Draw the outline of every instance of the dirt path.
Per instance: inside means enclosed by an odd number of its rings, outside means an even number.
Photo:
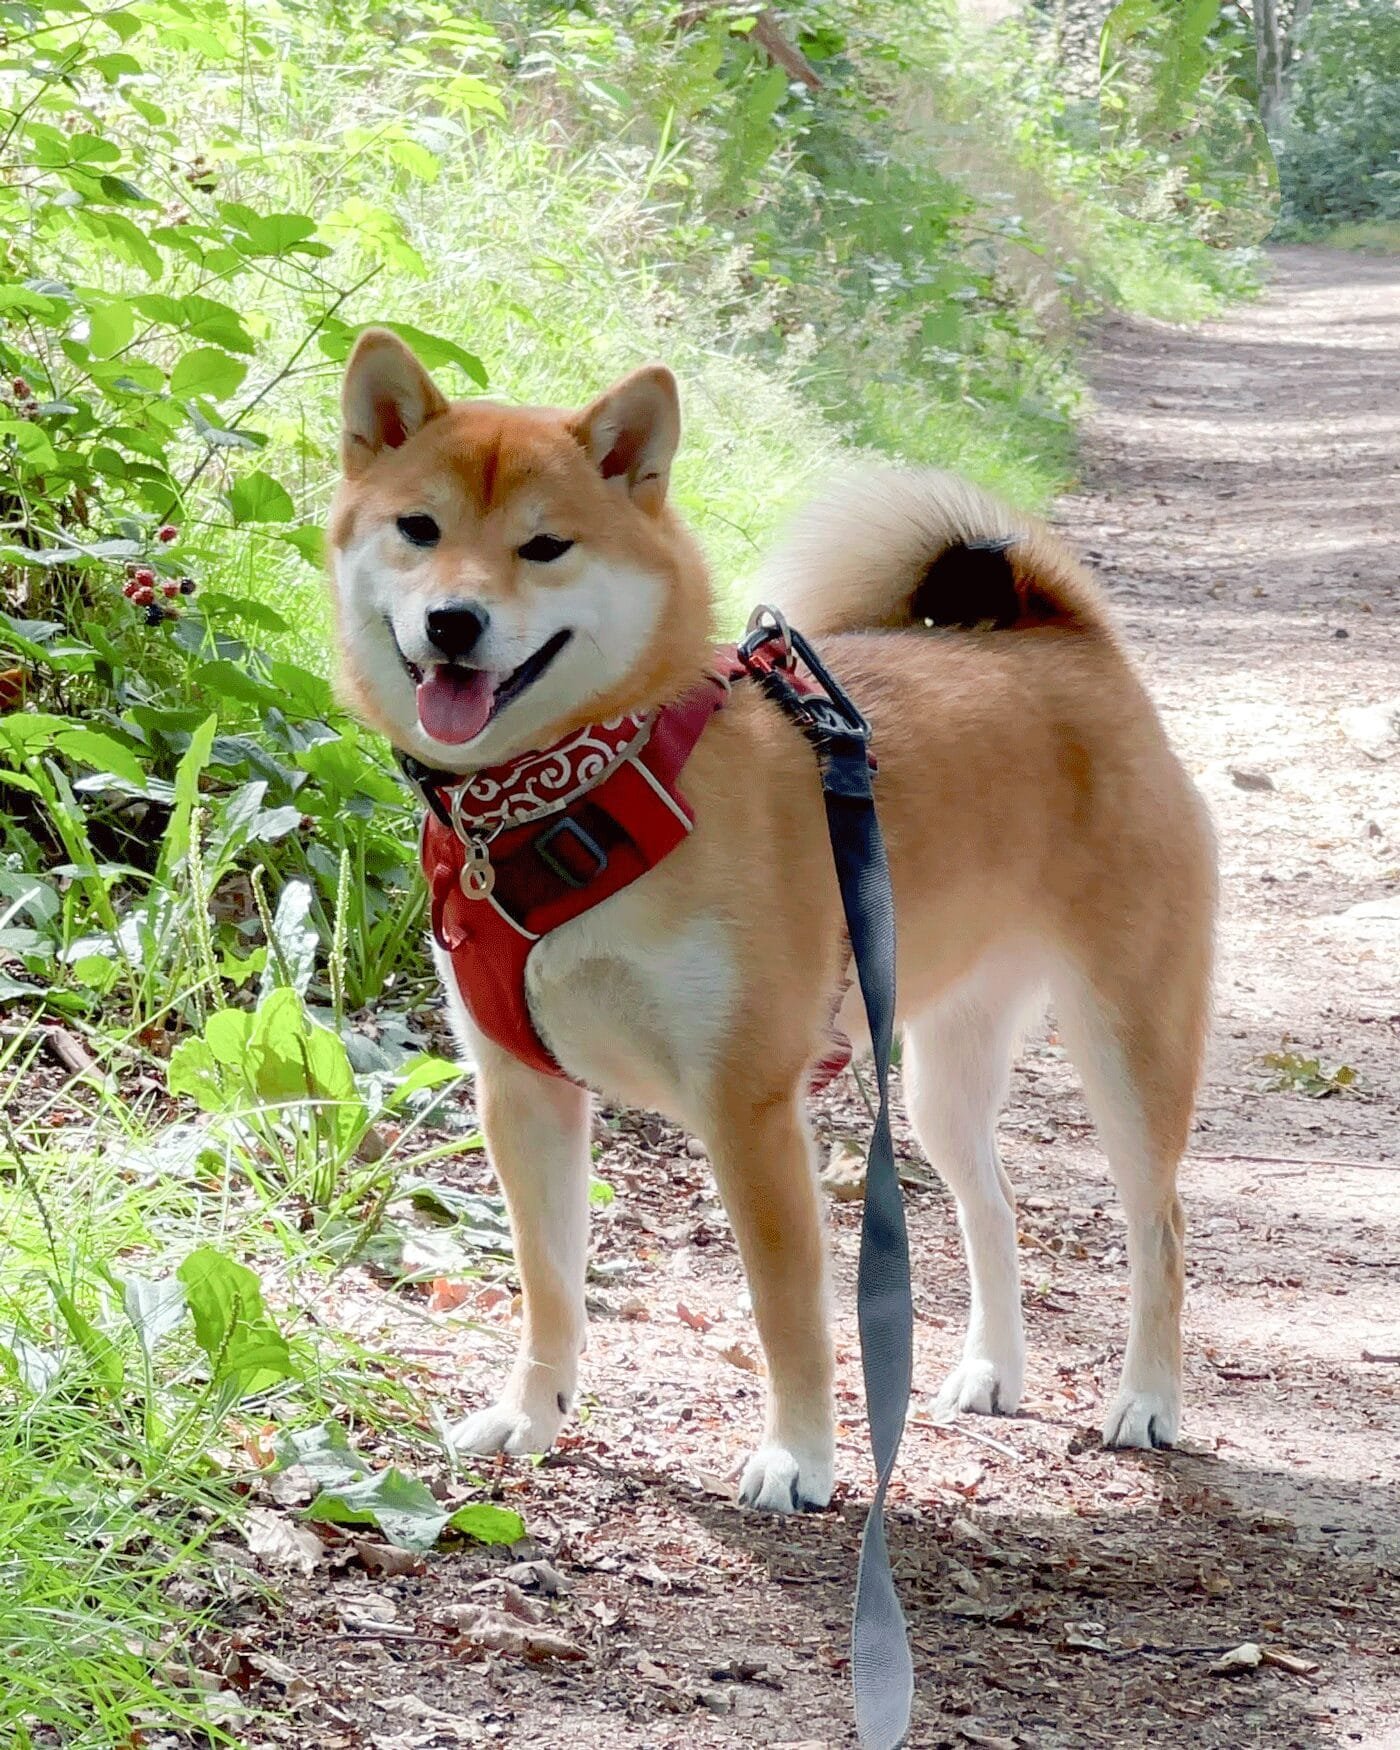
[[[1007,1162],[1021,1195],[1032,1365],[1023,1416],[946,1431],[927,1423],[928,1403],[961,1338],[966,1284],[947,1198],[926,1180],[910,1192],[919,1300],[918,1400],[904,1458],[894,1541],[920,1669],[917,1746],[1400,1746],[1400,1126],[1400,759],[1373,760],[1343,734],[1338,711],[1400,695],[1400,262],[1287,250],[1265,300],[1197,333],[1121,324],[1102,336],[1083,490],[1062,513],[1119,602],[1177,741],[1217,811],[1225,889],[1217,1037],[1185,1185],[1191,1224],[1187,1446],[1175,1455],[1102,1454],[1092,1431],[1119,1356],[1126,1306],[1123,1233],[1101,1161],[1052,1033],[1029,1048],[1002,1131]],[[835,1513],[785,1523],[740,1514],[731,1480],[760,1414],[753,1336],[734,1248],[703,1167],[672,1132],[624,1118],[598,1167],[620,1193],[599,1221],[585,1419],[546,1466],[505,1466],[499,1483],[571,1590],[540,1608],[587,1656],[569,1664],[469,1658],[445,1649],[430,1625],[449,1602],[502,1603],[501,1557],[436,1558],[424,1576],[368,1579],[355,1565],[292,1594],[275,1630],[254,1631],[311,1684],[282,1743],[391,1747],[484,1742],[607,1750],[851,1743],[843,1654],[866,1472],[852,1319],[856,1209],[834,1207],[845,1491]],[[479,1328],[425,1338],[422,1322],[400,1327],[436,1398],[477,1403],[505,1357],[511,1314],[487,1295],[469,1309]],[[1355,1068],[1355,1090],[1322,1100],[1268,1089],[1265,1052]],[[1209,1670],[1218,1653],[1250,1639],[1298,1660],[1222,1677]],[[416,1640],[354,1629],[355,1605],[417,1629]],[[383,1329],[383,1294],[364,1284],[364,1330]],[[859,1111],[835,1104],[827,1129],[860,1128]]]

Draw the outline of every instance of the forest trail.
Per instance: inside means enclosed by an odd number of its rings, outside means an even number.
[[[1400,750],[1379,707],[1400,697],[1400,260],[1281,249],[1262,299],[1194,332],[1119,321],[1100,335],[1081,489],[1059,519],[1106,580],[1182,754],[1210,799],[1220,833],[1224,898],[1216,1036],[1184,1187],[1190,1223],[1186,1443],[1176,1454],[1103,1454],[1093,1432],[1121,1350],[1127,1306],[1122,1225],[1078,1095],[1051,1031],[1029,1044],[1002,1127],[1005,1160],[1021,1196],[1031,1363],[1023,1415],[940,1430],[927,1421],[933,1393],[962,1339],[966,1282],[949,1201],[921,1169],[906,1131],[919,1320],[916,1403],[899,1475],[892,1540],[917,1652],[917,1745],[1297,1750],[1400,1745]],[[500,1605],[509,1597],[490,1551],[436,1560],[424,1576],[367,1579],[353,1567],[289,1593],[289,1611],[254,1632],[309,1683],[320,1745],[521,1744],[552,1750],[672,1750],[759,1745],[835,1750],[853,1743],[844,1669],[855,1549],[868,1483],[853,1316],[857,1205],[832,1204],[842,1413],[837,1511],[794,1521],[761,1520],[732,1506],[733,1476],[760,1418],[761,1389],[739,1263],[703,1163],[667,1127],[624,1114],[608,1130],[598,1169],[619,1193],[598,1221],[585,1413],[547,1465],[506,1464],[499,1483],[570,1590],[538,1607],[585,1656],[572,1662],[466,1661],[423,1627],[454,1601]],[[406,1318],[386,1335],[382,1293],[367,1282],[346,1316],[423,1361],[424,1389],[451,1411],[479,1401],[504,1365],[512,1319],[502,1296],[467,1309],[479,1327],[451,1335]],[[1269,1052],[1356,1072],[1350,1088],[1272,1091]],[[1229,1676],[1211,1672],[1218,1655],[1249,1640],[1281,1660]],[[849,1087],[821,1112],[826,1139],[864,1128]],[[416,1638],[355,1632],[366,1611],[420,1625]],[[484,1366],[482,1326],[500,1334]]]

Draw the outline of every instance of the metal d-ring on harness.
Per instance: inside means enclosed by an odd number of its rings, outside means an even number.
[[[857,1286],[857,1309],[870,1435],[878,1479],[862,1537],[852,1635],[852,1676],[858,1733],[865,1750],[895,1750],[907,1733],[912,1708],[913,1676],[907,1633],[890,1566],[883,1515],[885,1497],[904,1429],[912,1377],[912,1302],[907,1233],[890,1127],[888,1080],[895,1006],[895,926],[889,868],[874,805],[870,758],[870,725],[803,638],[772,608],[759,607],[751,618],[738,658],[766,693],[802,728],[817,750],[829,832],[846,924],[871,1035],[879,1103],[868,1155]],[[822,690],[803,691],[793,684],[796,657]]]

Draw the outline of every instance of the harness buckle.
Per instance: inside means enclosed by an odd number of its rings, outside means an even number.
[[[608,864],[608,854],[574,818],[566,814],[534,840],[532,848],[538,859],[570,889],[579,890],[587,886],[605,871]],[[577,875],[567,866],[562,857],[550,849],[554,842],[567,833],[594,862],[594,867],[581,877]]]

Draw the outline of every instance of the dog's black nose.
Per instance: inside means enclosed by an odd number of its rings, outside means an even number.
[[[488,615],[479,605],[461,602],[452,602],[430,609],[426,616],[426,631],[429,641],[449,660],[467,657],[477,644],[486,627]]]

